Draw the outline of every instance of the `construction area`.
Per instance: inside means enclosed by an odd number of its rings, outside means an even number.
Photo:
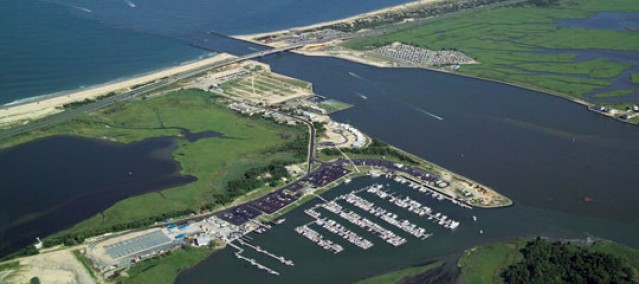
[[[370,139],[360,131],[348,124],[331,121],[323,125],[326,129],[325,134],[319,139],[318,148],[319,149],[336,147],[339,148],[352,148],[359,149],[363,148],[369,144]]]
[[[308,98],[313,96],[312,85],[307,82],[278,74],[272,73],[268,65],[256,62],[250,61],[227,66],[213,71],[205,76],[198,78],[192,83],[191,87],[213,92],[218,93],[226,97],[239,102],[245,102],[253,105],[270,106],[283,103],[292,100],[304,98]]]

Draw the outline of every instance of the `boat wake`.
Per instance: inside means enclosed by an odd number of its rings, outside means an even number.
[[[84,7],[73,5],[74,4],[65,3],[57,1],[44,1],[46,2],[64,6],[80,11],[87,13],[91,13],[94,12],[90,9]]]
[[[353,92],[361,98],[366,100],[369,98],[363,94],[358,92]]]
[[[124,1],[129,7],[134,8],[136,7],[136,4],[129,0],[124,0]]]
[[[363,78],[358,75],[357,74],[352,72],[348,72],[349,75],[358,79],[363,80]]]
[[[69,4],[69,7],[82,11],[86,13],[91,13],[94,12],[90,9],[82,7]]]
[[[431,117],[436,119],[442,121],[445,119],[439,116],[429,112],[420,108],[416,108],[416,110]]]

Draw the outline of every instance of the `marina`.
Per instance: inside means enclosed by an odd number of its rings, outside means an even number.
[[[353,224],[359,227],[375,234],[381,239],[394,246],[399,246],[406,242],[406,239],[396,235],[395,233],[381,226],[366,218],[361,217],[360,215],[352,211],[345,210],[338,204],[333,201],[327,203],[323,203],[319,205],[327,210],[336,214]],[[315,207],[304,211],[311,216],[318,216],[321,214],[315,211]]]
[[[342,252],[344,249],[342,246],[324,238],[321,234],[305,225],[294,228],[296,232],[305,237],[318,245],[327,251],[331,251],[335,254]]]
[[[318,219],[314,222],[318,225],[332,233],[336,234],[351,243],[365,250],[373,247],[373,243],[341,225],[334,220],[325,218],[321,218],[323,219]]]
[[[400,198],[402,197],[395,197],[392,193],[389,194],[382,190],[383,186],[380,184],[375,184],[366,189],[367,192],[372,193],[376,196],[393,204],[398,207],[403,208],[411,212],[420,216],[428,216],[428,220],[433,220],[438,224],[448,229],[455,230],[460,224],[460,222],[450,219],[446,215],[442,215],[442,213],[433,213],[433,210],[429,207],[422,204],[408,197]]]
[[[362,198],[352,192],[344,195],[341,195],[336,199],[343,200],[365,211],[370,213],[376,217],[406,232],[419,239],[424,240],[432,236],[434,234],[427,233],[425,229],[416,225],[407,219],[399,220],[397,214],[391,212],[379,206],[377,206],[373,203]]]

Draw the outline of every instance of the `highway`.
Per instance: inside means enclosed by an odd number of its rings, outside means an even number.
[[[228,65],[277,53],[284,52],[302,47],[304,44],[298,44],[278,48],[260,51],[244,55],[239,57],[228,59],[193,70],[177,74],[120,94],[102,99],[92,103],[58,113],[27,124],[0,131],[0,139],[7,138],[25,133],[37,130],[65,121],[69,120],[80,115],[100,109],[114,104],[133,99],[139,95],[153,91],[168,85],[204,72]]]

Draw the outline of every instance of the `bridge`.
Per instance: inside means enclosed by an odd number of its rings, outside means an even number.
[[[15,126],[6,130],[0,131],[0,139],[6,138],[37,130],[65,121],[69,120],[80,115],[100,109],[114,104],[133,99],[139,95],[153,91],[173,83],[202,73],[228,65],[248,60],[264,57],[269,55],[282,53],[302,47],[305,44],[298,44],[260,51],[233,58],[228,59],[192,70],[180,73],[161,79],[157,80],[152,83],[134,89],[127,92],[99,100],[93,103],[85,105],[56,114],[44,118],[21,126]]]

